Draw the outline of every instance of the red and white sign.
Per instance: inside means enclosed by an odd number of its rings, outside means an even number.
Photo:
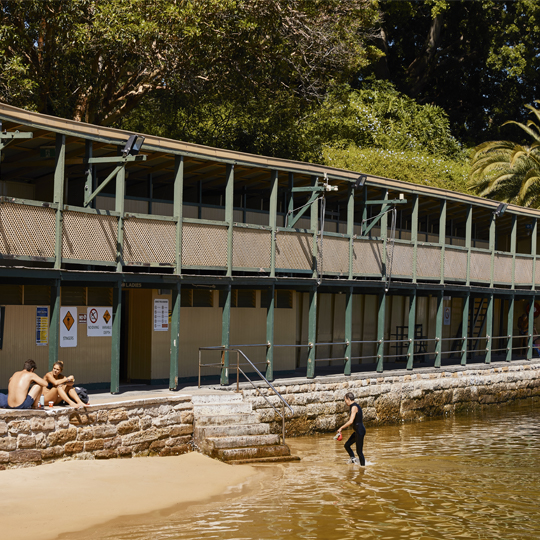
[[[87,337],[103,337],[112,336],[112,307],[87,307]]]

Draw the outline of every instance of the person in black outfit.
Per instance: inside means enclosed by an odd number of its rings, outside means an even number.
[[[344,446],[351,459],[350,463],[358,463],[358,459],[361,466],[365,466],[365,459],[363,453],[363,442],[366,431],[363,422],[363,415],[361,407],[356,403],[354,401],[354,395],[349,391],[344,398],[346,404],[350,409],[350,416],[348,421],[337,430],[340,434],[342,430],[352,425],[354,429],[353,433],[346,442]],[[358,458],[354,458],[355,456],[351,447],[355,441]]]

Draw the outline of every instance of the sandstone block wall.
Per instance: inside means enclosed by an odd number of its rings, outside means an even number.
[[[156,455],[162,456],[182,454],[192,450],[193,408],[189,395],[172,398],[156,398],[94,406],[86,410],[66,408],[21,411],[0,409],[0,469],[37,465],[61,459],[104,459]]]
[[[425,368],[409,372],[403,371],[385,374],[361,374],[350,376],[331,376],[300,382],[294,379],[275,387],[294,410],[294,415],[287,414],[286,430],[288,435],[301,435],[316,432],[327,432],[335,430],[348,419],[348,408],[342,400],[347,392],[352,392],[363,410],[365,425],[378,425],[412,421],[495,405],[520,399],[540,396],[540,360],[521,363],[460,366],[449,368]],[[250,402],[262,421],[270,424],[272,433],[281,432],[281,419],[267,402],[254,388],[244,385],[243,393],[245,400]],[[262,392],[274,406],[281,410],[280,400],[271,391],[261,387]]]

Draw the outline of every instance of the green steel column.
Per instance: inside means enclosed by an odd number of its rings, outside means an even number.
[[[534,330],[534,310],[535,298],[533,295],[530,299],[529,311],[528,316],[528,337],[527,344],[528,342],[527,351],[527,360],[531,360],[533,355],[533,346],[534,336],[533,338]]]
[[[378,311],[377,326],[377,366],[376,368],[377,372],[383,372],[384,358],[384,341],[385,319],[386,293],[384,293],[379,295],[378,299],[379,301]]]
[[[347,207],[347,235],[349,239],[349,255],[348,278],[349,280],[353,279],[353,270],[354,238],[354,196],[355,192],[353,184],[349,184],[349,189]]]
[[[462,334],[463,338],[461,350],[461,365],[466,365],[467,361],[467,357],[468,341],[466,338],[468,337],[469,315],[470,296],[470,292],[467,292],[463,300],[462,317]]]
[[[444,291],[442,290],[437,292],[437,304],[436,323],[436,327],[435,358],[434,367],[438,368],[441,366],[442,354],[442,349],[443,323],[444,301]]]
[[[319,223],[319,201],[317,200],[311,204],[310,211],[310,227],[313,232],[312,252],[313,270],[313,278],[323,279],[318,274],[319,267],[318,262],[318,244],[317,246]],[[312,185],[317,187],[318,183],[318,177],[312,177]]]
[[[94,184],[93,180],[94,174],[94,166],[90,164],[86,161],[93,157],[93,141],[89,140],[85,140],[85,164],[86,168],[85,173],[85,193],[92,194],[94,190]],[[92,208],[95,208],[95,199],[93,199],[91,205]]]
[[[486,350],[485,363],[491,363],[491,358],[493,345],[493,313],[494,297],[492,293],[488,296],[488,304],[486,314]]]
[[[51,286],[50,317],[49,335],[48,356],[48,367],[49,371],[53,369],[54,363],[58,361],[59,345],[60,321],[61,289],[61,284],[60,280],[55,280],[54,285]]]
[[[345,324],[345,340],[346,344],[345,349],[345,360],[344,375],[351,375],[352,363],[352,318],[353,308],[352,310],[353,302],[353,288],[349,287],[346,292]]]
[[[419,199],[418,195],[414,195],[412,203],[411,230],[411,240],[413,244],[413,264],[412,273],[413,283],[416,283],[417,279],[417,260],[418,238],[418,215]],[[415,296],[415,304],[416,302],[416,294]]]
[[[439,232],[439,243],[441,246],[441,254],[440,267],[441,271],[440,276],[440,283],[444,285],[444,266],[445,256],[446,234],[447,205],[446,200],[442,200],[440,207]]]
[[[278,200],[278,171],[272,171],[271,176],[270,204],[269,207],[269,225],[271,228],[271,250],[270,273],[270,277],[275,277],[276,249],[277,216]]]
[[[315,378],[315,367],[316,347],[315,347],[317,336],[317,289],[313,288],[309,293],[309,304],[308,327],[308,344],[309,342],[307,365],[307,378]]]
[[[507,322],[507,346],[506,361],[509,362],[512,360],[513,340],[513,331],[514,309],[515,297],[513,294],[510,298],[509,302]]]
[[[124,221],[125,193],[125,166],[118,171],[116,178],[115,210],[115,211],[120,213],[118,220],[117,247],[117,272],[121,272],[123,267],[123,243]]]
[[[388,235],[388,212],[385,212],[380,221],[381,225],[381,237],[383,241],[382,267],[382,274],[381,279],[386,282],[387,247]],[[385,189],[383,195],[383,200],[388,200],[388,189]]]
[[[416,307],[417,290],[413,290],[409,297],[408,331],[407,367],[408,371],[413,369],[415,342]]]
[[[367,203],[366,205],[368,195],[367,194],[367,187],[368,186],[364,185],[363,190],[363,199],[361,215],[362,216],[361,227],[361,236],[365,235],[364,234],[364,231],[367,227]]]
[[[178,373],[179,351],[180,323],[181,290],[180,282],[177,282],[172,289],[171,312],[171,320],[170,331],[171,335],[170,358],[170,366],[169,389],[173,390],[178,387]]]
[[[234,165],[227,165],[226,176],[225,207],[225,220],[228,226],[227,249],[227,276],[232,276],[233,254],[233,224],[234,214],[233,210],[234,206]]]
[[[221,345],[224,347],[230,347],[230,326],[231,304],[232,290],[230,285],[228,285],[226,291],[225,301],[222,314],[222,336]],[[222,355],[223,362],[222,360],[221,382],[220,380],[221,385],[229,385],[229,353],[225,351]]]
[[[517,215],[512,215],[511,242],[512,267],[512,284],[511,286],[513,290],[515,287],[515,270],[516,258],[517,236]]]
[[[536,273],[536,267],[537,245],[537,219],[535,218],[533,222],[533,228],[531,236],[531,253],[533,262],[532,277],[532,290],[535,290],[536,285],[536,281],[535,277]]]
[[[490,267],[490,287],[494,287],[494,274],[495,252],[496,226],[496,217],[492,212],[491,217],[489,232],[489,248],[491,256]]]
[[[58,269],[61,268],[62,260],[63,230],[63,212],[65,184],[65,135],[56,134],[56,152],[54,176],[54,201],[57,205],[55,229],[55,261],[54,268]]]
[[[182,264],[182,238],[183,216],[183,185],[184,163],[184,156],[175,156],[174,192],[173,207],[173,215],[177,221],[176,232],[175,263],[175,273],[180,275]]]
[[[294,184],[294,173],[288,173],[288,184],[289,196],[287,212],[287,223],[284,223],[285,226],[288,222],[294,217],[294,196],[293,192]]]
[[[112,309],[113,313],[112,328],[111,362],[111,375],[110,390],[111,394],[117,394],[119,391],[120,367],[121,328],[122,296],[122,287],[120,281],[113,286],[113,304]]]
[[[471,257],[472,235],[472,216],[473,214],[472,205],[468,205],[467,209],[466,226],[466,231],[465,246],[467,250],[467,257],[466,280],[466,284],[470,286],[470,269]]]
[[[269,290],[269,304],[267,309],[266,328],[266,341],[267,345],[266,350],[266,360],[267,364],[266,377],[269,381],[274,381],[273,368],[274,333],[274,318],[275,296],[275,287],[273,284]]]

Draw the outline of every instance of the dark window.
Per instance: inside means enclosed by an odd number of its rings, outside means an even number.
[[[225,306],[225,302],[227,294],[227,291],[220,290],[219,293],[219,307],[223,308]],[[231,308],[233,307],[237,307],[237,290],[235,289],[236,290],[231,290]]]
[[[180,293],[181,301],[181,307],[192,307],[193,303],[193,290],[191,289],[186,289],[182,288]]]
[[[86,287],[82,287],[62,286],[61,289],[61,304],[64,306],[86,306]]]
[[[274,308],[283,308],[287,309],[293,307],[293,291],[287,290],[277,290],[276,288],[275,293]],[[261,290],[261,308],[268,308],[270,301],[270,290]]]
[[[22,295],[23,287],[20,285],[0,285],[0,304],[5,305],[22,305]],[[49,305],[50,301],[50,297],[45,304]]]
[[[104,287],[88,287],[88,306],[112,306],[113,294],[113,289]]]
[[[46,306],[50,304],[51,298],[51,292],[49,286],[39,285],[24,285],[24,304],[27,305]]]
[[[193,289],[193,307],[213,307],[213,291],[209,290],[199,289]]]
[[[244,308],[254,308],[256,305],[256,291],[252,290],[238,289],[237,292],[237,307]]]

